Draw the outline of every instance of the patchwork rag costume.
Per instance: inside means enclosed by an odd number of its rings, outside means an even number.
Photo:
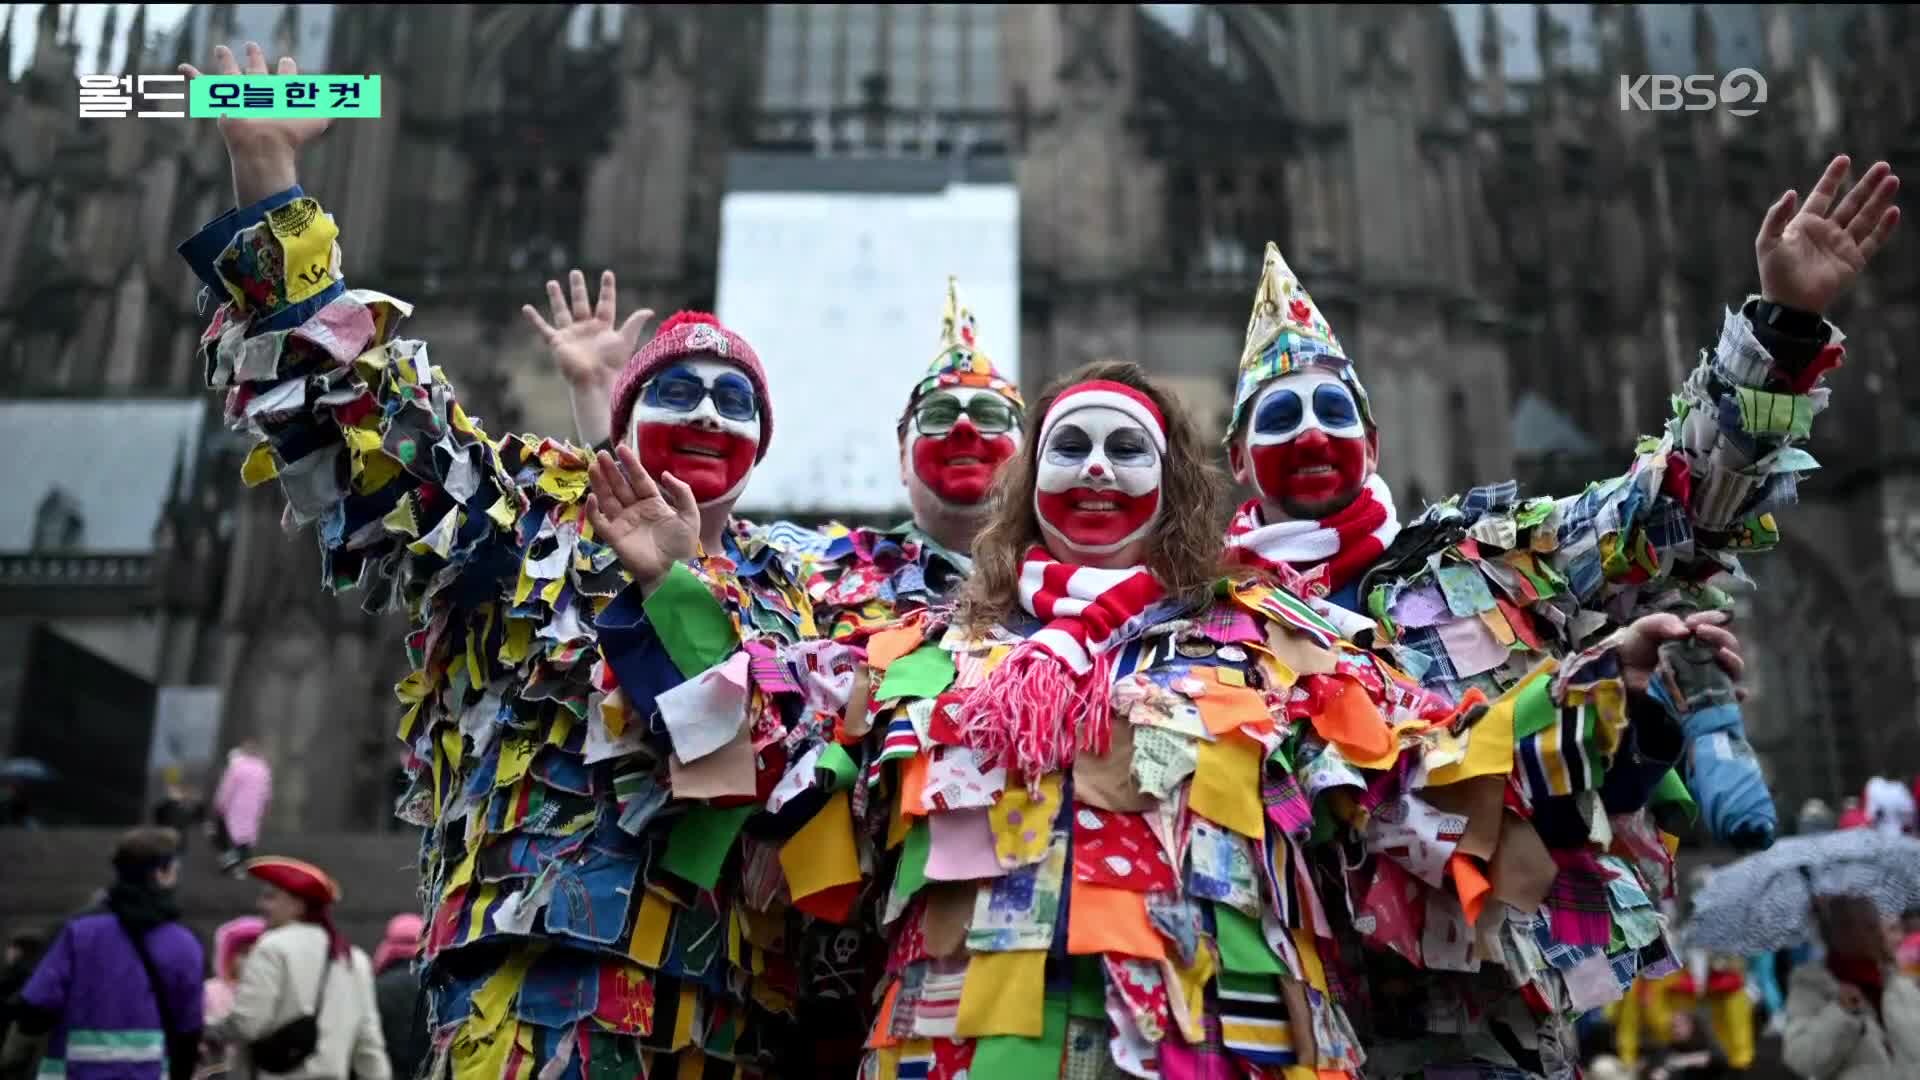
[[[908,613],[950,601],[973,568],[968,554],[947,549],[911,520],[888,530],[827,526],[816,545],[823,563],[808,588],[830,637],[836,640],[860,640],[871,628]],[[916,408],[930,395],[943,391],[992,394],[1009,406],[1016,430],[1024,402],[1016,385],[1004,377],[978,342],[975,314],[960,302],[957,280],[949,277],[936,355],[910,394],[897,426],[904,447],[914,429]]]
[[[733,521],[720,549],[679,565],[643,600],[583,517],[589,458],[554,440],[489,435],[464,411],[425,343],[397,335],[410,306],[385,294],[345,287],[333,219],[297,187],[215,220],[180,249],[220,305],[200,343],[210,386],[227,391],[227,419],[256,440],[242,472],[250,486],[279,479],[292,521],[318,533],[327,588],[360,588],[368,611],[406,610],[412,672],[398,688],[413,781],[399,814],[423,829],[420,870],[428,928],[423,952],[436,1077],[755,1076],[800,1053],[794,1000],[832,971],[806,970],[788,942],[804,919],[845,920],[861,873],[852,824],[865,792],[833,727],[852,686],[851,658],[826,653],[806,663],[773,659],[776,649],[818,637],[807,592],[811,560],[744,522]],[[719,355],[755,378],[751,349],[709,316],[684,316],[654,338],[635,365]],[[623,382],[618,401],[631,410],[643,378]],[[761,451],[772,425],[761,393]]]
[[[1675,397],[1676,413],[1662,437],[1643,441],[1630,471],[1574,497],[1520,499],[1513,482],[1470,490],[1399,527],[1377,474],[1352,506],[1321,522],[1269,522],[1259,498],[1240,508],[1227,539],[1240,564],[1295,584],[1326,615],[1451,701],[1503,695],[1523,686],[1542,657],[1568,657],[1641,613],[1717,604],[1705,581],[1721,571],[1740,576],[1737,555],[1777,541],[1772,512],[1794,501],[1796,477],[1816,464],[1799,445],[1829,397],[1820,376],[1840,361],[1839,332],[1821,320],[1750,301],[1739,314],[1728,312],[1719,342]],[[1638,971],[1661,977],[1678,967],[1653,905],[1672,890],[1671,842],[1639,812],[1651,801],[1692,802],[1673,766],[1680,766],[1715,811],[1714,832],[1772,834],[1772,810],[1733,705],[1667,685],[1625,725],[1625,710],[1515,711],[1466,735],[1465,753],[1484,739],[1511,752],[1512,770],[1471,796],[1438,781],[1454,748],[1430,747],[1411,784],[1422,799],[1467,812],[1468,825],[1498,834],[1498,842],[1472,854],[1498,901],[1449,961],[1425,966],[1458,972],[1455,977],[1409,976],[1386,954],[1407,952],[1381,936],[1379,919],[1368,933],[1381,1000],[1362,1036],[1380,1076],[1574,1076],[1571,1018],[1626,994]],[[1317,371],[1338,382],[1363,420],[1345,434],[1374,431],[1366,395],[1351,360],[1277,249],[1269,245],[1240,366],[1230,439],[1242,438],[1266,389],[1287,376]],[[1457,923],[1463,892],[1412,887],[1407,894],[1431,930],[1436,912]],[[1405,858],[1388,849],[1374,857],[1410,870]]]
[[[1594,652],[1562,670],[1549,665],[1519,692],[1464,715],[1347,641],[1295,596],[1252,583],[1197,611],[1166,601],[1145,569],[1098,571],[1063,565],[1037,548],[1026,558],[1018,617],[978,638],[932,617],[913,625],[914,646],[877,671],[873,728],[886,732],[879,776],[891,868],[883,918],[892,948],[865,1076],[1133,1076],[1144,1077],[1372,1075],[1354,1027],[1368,1009],[1359,924],[1421,963],[1462,963],[1471,944],[1466,916],[1429,903],[1442,893],[1414,882],[1479,882],[1471,910],[1485,905],[1486,879],[1460,853],[1488,841],[1463,834],[1464,817],[1423,802],[1409,783],[1422,762],[1395,741],[1463,743],[1450,726],[1505,714],[1616,713],[1622,692],[1612,655]],[[1023,722],[996,703],[995,672],[1025,662],[1059,667],[1061,739],[981,725]],[[1496,805],[1513,751],[1490,766],[1477,755],[1453,768],[1470,780],[1492,777]],[[1357,872],[1367,850],[1402,854],[1415,869],[1382,875]]]
[[[1372,1075],[1354,1028],[1368,1011],[1361,929],[1404,950],[1414,965],[1460,963],[1471,947],[1467,916],[1427,906],[1443,882],[1467,889],[1473,915],[1486,903],[1486,879],[1464,853],[1491,849],[1492,837],[1466,833],[1462,810],[1490,790],[1497,813],[1515,746],[1465,734],[1525,715],[1597,714],[1617,729],[1624,695],[1616,656],[1603,650],[1543,666],[1511,694],[1461,710],[1350,643],[1306,602],[1272,583],[1240,582],[1199,607],[1171,599],[1148,568],[1079,566],[1036,546],[1023,554],[1015,614],[983,634],[947,624],[941,610],[874,634],[871,729],[884,732],[874,805],[884,808],[888,972],[863,1076],[1299,1077]],[[1118,384],[1085,383],[1058,396],[1041,435],[1077,394],[1150,427],[1152,404]],[[1442,810],[1414,793],[1433,769],[1468,792]],[[1414,869],[1364,861],[1369,850],[1400,854]]]

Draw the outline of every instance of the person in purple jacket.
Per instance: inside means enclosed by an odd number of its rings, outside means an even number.
[[[202,1026],[203,946],[180,921],[172,893],[178,878],[180,835],[171,828],[145,827],[128,832],[113,851],[114,880],[94,906],[69,920],[61,929],[20,994],[15,1028],[0,1059],[0,1074],[15,1076],[19,1065],[39,1051],[38,1080],[159,1080],[165,1073],[178,1080],[192,1075]]]

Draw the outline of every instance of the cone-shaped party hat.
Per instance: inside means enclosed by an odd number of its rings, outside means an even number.
[[[960,302],[956,278],[950,275],[941,324],[939,350],[910,397],[907,408],[909,414],[919,398],[936,388],[971,387],[990,389],[1006,397],[1018,407],[1024,409],[1024,404],[1017,387],[997,370],[988,355],[978,347],[974,314]]]
[[[1255,398],[1268,381],[1315,365],[1338,374],[1349,385],[1369,426],[1372,422],[1369,403],[1349,358],[1323,315],[1273,243],[1268,242],[1239,366],[1229,436],[1238,431]]]

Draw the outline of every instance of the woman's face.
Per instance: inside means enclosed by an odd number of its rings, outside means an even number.
[[[277,928],[297,922],[305,911],[304,901],[274,886],[265,886],[257,906],[269,928]]]
[[[1134,566],[1144,562],[1151,530],[1160,517],[1163,463],[1152,433],[1127,413],[1105,405],[1087,405],[1050,420],[1037,460],[1034,509],[1050,554],[1063,561],[1103,568]]]

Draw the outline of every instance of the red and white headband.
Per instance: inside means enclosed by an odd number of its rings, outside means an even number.
[[[1166,425],[1162,413],[1149,396],[1133,388],[1117,382],[1105,380],[1094,380],[1074,385],[1059,395],[1048,410],[1039,432],[1039,443],[1044,446],[1055,424],[1070,412],[1092,407],[1108,407],[1124,413],[1149,431],[1160,453],[1166,453]]]

